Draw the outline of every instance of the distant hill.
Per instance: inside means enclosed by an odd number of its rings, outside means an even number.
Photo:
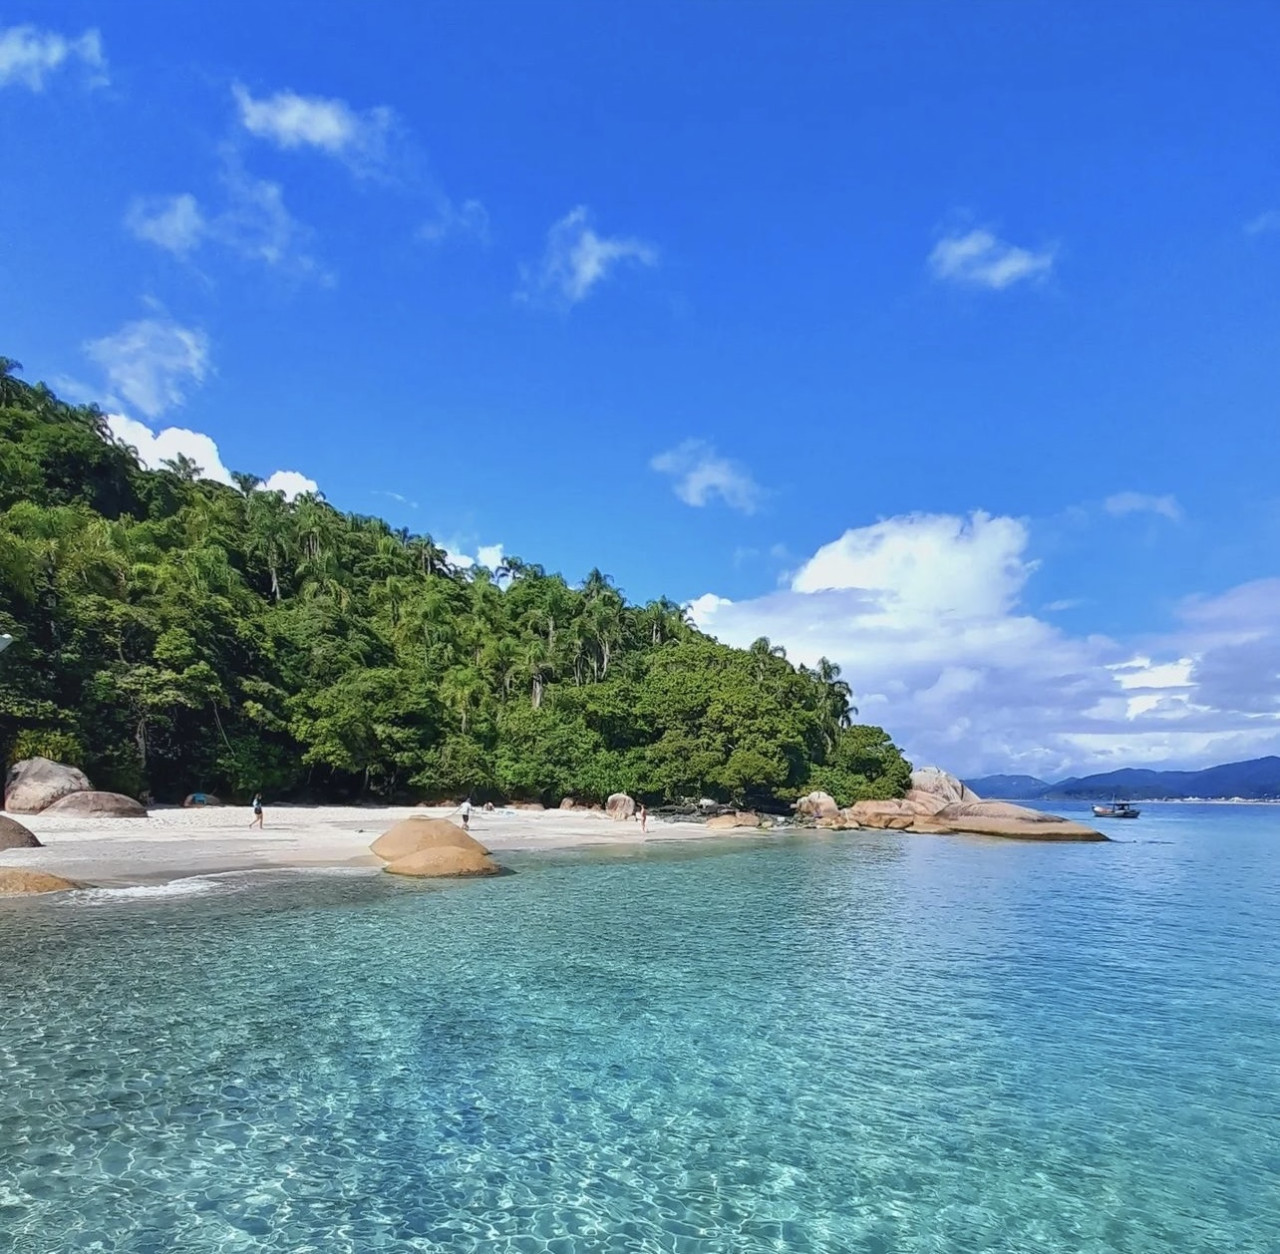
[[[1013,774],[997,774],[963,782],[983,799],[1024,800],[1038,798],[1050,789],[1050,783],[1033,776]]]
[[[1197,771],[1165,771],[1129,768],[1077,778],[1070,778],[1049,784],[1029,776],[1015,775],[995,775],[966,782],[979,796],[1017,800],[1104,799],[1115,797],[1123,799],[1238,798],[1254,800],[1280,798],[1280,756],[1269,756],[1258,759],[1221,765]]]

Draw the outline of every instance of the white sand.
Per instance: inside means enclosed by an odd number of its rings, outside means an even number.
[[[369,844],[395,822],[411,815],[456,818],[456,811],[446,808],[327,806],[268,806],[264,830],[250,829],[250,808],[229,806],[204,809],[156,808],[147,819],[88,818],[79,816],[11,815],[41,839],[44,848],[0,850],[0,864],[45,870],[84,884],[111,887],[164,883],[194,876],[270,868],[367,867],[372,871],[383,864],[369,852]],[[635,821],[615,822],[601,813],[499,809],[472,812],[471,833],[494,852],[696,839],[723,835],[698,823],[649,820],[647,837]]]

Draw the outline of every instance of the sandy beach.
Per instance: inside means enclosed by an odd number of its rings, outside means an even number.
[[[251,829],[249,807],[155,808],[147,819],[87,818],[79,816],[13,815],[43,843],[43,848],[0,850],[0,865],[45,870],[86,885],[106,887],[158,884],[194,876],[264,869],[359,867],[378,868],[383,864],[369,852],[369,845],[392,824],[411,815],[456,818],[456,811],[447,807],[269,806],[264,830]],[[494,852],[697,839],[726,835],[698,823],[649,820],[647,836],[634,821],[616,822],[597,812],[538,811],[502,809],[474,813],[471,832]]]

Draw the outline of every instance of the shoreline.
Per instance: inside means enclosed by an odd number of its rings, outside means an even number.
[[[0,850],[0,866],[54,873],[87,888],[141,887],[235,872],[340,868],[378,870],[384,863],[369,851],[373,841],[397,821],[413,816],[458,820],[453,807],[267,806],[264,830],[250,829],[250,808],[226,806],[205,808],[155,807],[146,819],[48,815],[12,815],[42,842],[41,847]],[[736,833],[708,829],[704,823],[650,819],[646,835],[633,820],[615,821],[600,812],[499,809],[473,812],[470,833],[494,853],[632,846],[733,837]],[[735,835],[760,836],[759,830],[745,829]]]

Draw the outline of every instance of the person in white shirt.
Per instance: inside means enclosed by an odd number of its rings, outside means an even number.
[[[463,830],[469,830],[469,824],[472,808],[469,796],[462,804],[460,808],[461,812]]]

